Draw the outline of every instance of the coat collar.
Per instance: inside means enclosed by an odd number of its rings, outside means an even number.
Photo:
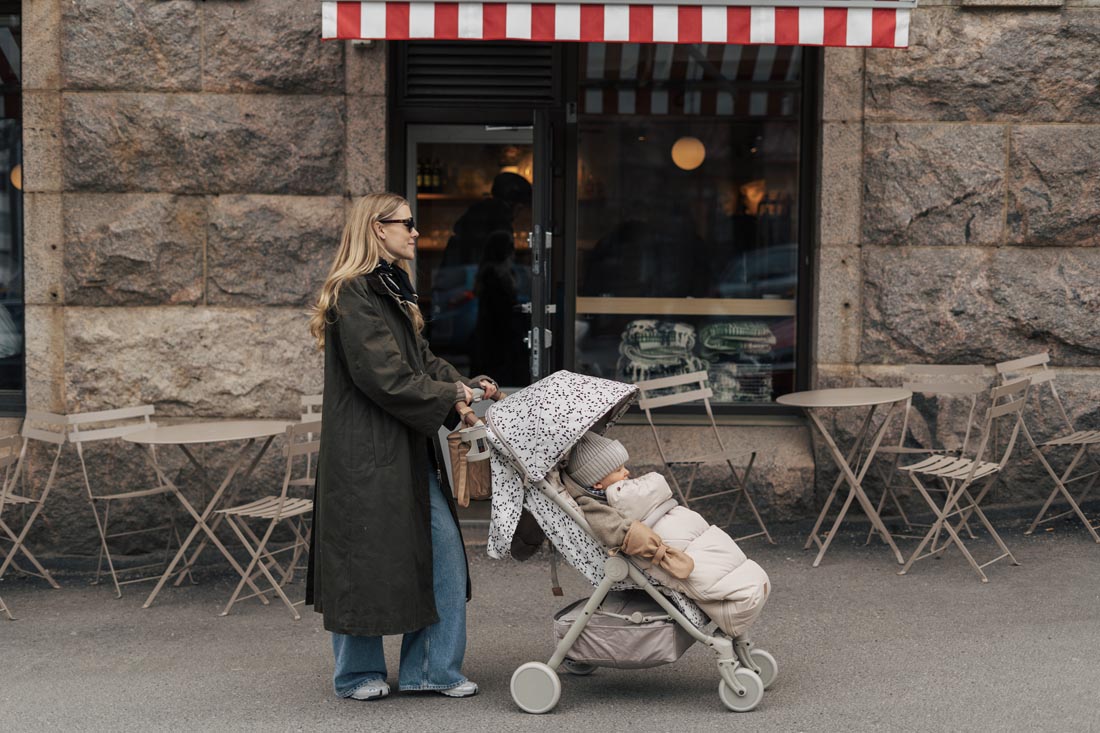
[[[368,273],[362,276],[369,288],[386,299],[392,301],[411,328],[412,323],[411,318],[408,313],[407,309],[403,307],[399,294],[392,291],[376,273]]]
[[[403,313],[405,312],[399,293],[391,289],[377,273],[372,272],[364,275],[365,280],[370,288],[380,295],[385,296],[393,301]]]

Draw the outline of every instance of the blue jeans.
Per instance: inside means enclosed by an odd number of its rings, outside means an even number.
[[[400,655],[399,690],[443,690],[462,684],[467,680],[461,673],[466,643],[466,595],[467,571],[461,537],[433,469],[429,475],[434,598],[439,620],[434,624],[403,635]],[[332,633],[332,640],[335,659],[334,686],[336,695],[347,698],[366,683],[387,678],[382,636],[367,637]]]

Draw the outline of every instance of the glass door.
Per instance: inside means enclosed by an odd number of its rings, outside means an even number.
[[[506,128],[478,125],[415,125],[409,127],[407,158],[409,200],[421,234],[417,249],[416,284],[426,321],[425,333],[434,352],[468,375],[489,374],[507,391],[525,386],[532,381],[531,330],[540,326],[531,301],[540,289],[534,283],[541,259],[532,250],[532,233],[538,229],[533,218],[533,183],[537,180],[534,127]]]

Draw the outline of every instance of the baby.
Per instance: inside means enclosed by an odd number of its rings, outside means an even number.
[[[642,523],[658,535],[658,543],[687,555],[693,562],[689,573],[672,573],[665,567],[647,560],[645,554],[634,554],[628,545],[622,545],[659,583],[689,596],[729,636],[739,636],[745,633],[760,613],[770,591],[769,577],[757,563],[748,559],[731,537],[719,527],[711,525],[698,513],[678,504],[664,476],[652,472],[631,480],[624,464],[630,457],[622,444],[593,432],[587,432],[573,449],[566,464],[566,490],[575,498],[598,536],[603,528],[615,525],[607,519],[608,506],[627,522]],[[600,540],[618,547],[617,537],[604,534]]]

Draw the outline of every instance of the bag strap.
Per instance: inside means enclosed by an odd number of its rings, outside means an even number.
[[[472,427],[480,421],[473,409],[466,402],[458,402],[455,407],[463,423],[468,427]]]

